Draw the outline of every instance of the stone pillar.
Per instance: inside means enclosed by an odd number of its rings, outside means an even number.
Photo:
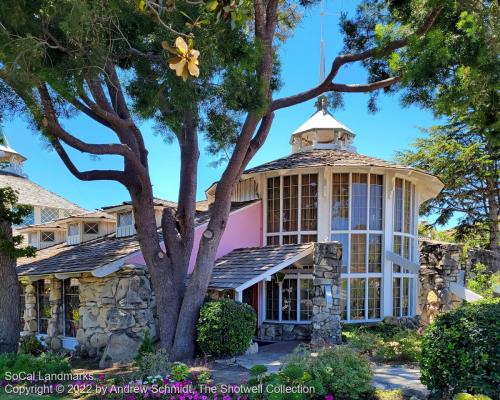
[[[420,244],[420,267],[419,274],[420,286],[419,299],[418,299],[421,312],[421,324],[426,325],[430,323],[435,319],[436,315],[440,313],[456,307],[463,303],[463,301],[449,291],[450,282],[458,282],[458,277],[461,270],[460,258],[461,250],[461,246],[456,244],[428,241],[422,241]]]
[[[36,289],[34,285],[29,283],[24,287],[25,299],[25,308],[23,316],[25,322],[24,325],[22,335],[24,336],[35,335],[37,331],[37,320],[36,297]]]
[[[62,294],[61,287],[62,283],[59,279],[51,278],[49,300],[51,312],[51,316],[48,322],[46,345],[52,350],[57,351],[62,348],[62,341],[58,336],[62,334],[62,329],[61,325],[62,321]]]
[[[329,242],[327,243],[316,243],[314,249],[313,272],[313,285],[314,289],[312,327],[311,344],[318,347],[341,343],[341,288],[340,281],[342,248],[341,244],[337,242]]]

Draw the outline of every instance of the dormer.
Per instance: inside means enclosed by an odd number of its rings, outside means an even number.
[[[113,206],[103,207],[106,212],[114,216],[116,224],[116,237],[124,237],[133,235],[136,233],[135,224],[135,219],[131,202],[129,201],[118,205]],[[163,209],[167,207],[177,207],[177,203],[162,199],[154,198],[154,206],[156,223],[157,227],[161,227],[161,221]]]
[[[66,228],[64,224],[61,224],[57,221],[47,223],[27,226],[18,229],[18,232],[24,235],[27,239],[28,245],[38,249],[42,249],[62,243],[66,241]]]
[[[290,142],[292,146],[292,153],[323,149],[338,150],[356,152],[355,148],[352,144],[355,134],[347,127],[334,118],[328,110],[325,97],[321,96],[316,103],[317,109],[316,113],[302,125],[292,134]]]
[[[73,245],[81,243],[103,236],[113,233],[115,231],[116,223],[115,218],[113,215],[100,211],[93,211],[95,212],[90,212],[71,216],[60,221],[64,223],[67,230],[67,241],[68,245]]]

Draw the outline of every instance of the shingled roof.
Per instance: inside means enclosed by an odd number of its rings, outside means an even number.
[[[236,249],[217,260],[210,280],[209,287],[221,289],[234,289],[239,287],[245,283],[270,271],[272,268],[291,260],[308,250],[312,249],[314,243],[305,243],[301,244],[292,244],[277,246],[270,246]]]
[[[270,162],[252,168],[245,171],[244,174],[250,174],[276,170],[301,168],[327,166],[369,166],[391,168],[397,169],[416,170],[425,173],[425,171],[398,164],[348,151],[334,150],[326,150],[313,150],[294,153]]]
[[[19,204],[28,205],[47,207],[51,207],[70,210],[81,213],[86,211],[86,210],[77,205],[54,193],[53,193],[24,177],[8,173],[4,171],[0,171],[0,187],[10,187],[16,191],[17,191]]]
[[[22,258],[18,259],[18,275],[22,276],[27,275],[42,275],[46,274],[91,271],[119,260],[141,250],[136,235],[125,237],[117,237],[114,233],[109,235],[105,236],[76,245],[70,245],[63,243],[39,250],[37,250],[36,257],[32,258]],[[195,217],[195,226],[198,227],[209,221],[210,216],[210,210],[197,213]],[[254,200],[247,202],[232,203],[231,213],[255,202]]]

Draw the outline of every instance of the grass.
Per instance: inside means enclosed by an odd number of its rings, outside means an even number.
[[[386,390],[380,389],[376,389],[374,395],[376,400],[404,400],[404,398],[403,391],[400,389]]]
[[[411,363],[418,362],[421,350],[421,338],[416,332],[401,328],[390,324],[381,323],[376,325],[363,325],[345,324],[343,327],[343,338],[347,344],[363,354],[369,356],[372,360],[384,363],[405,362]]]

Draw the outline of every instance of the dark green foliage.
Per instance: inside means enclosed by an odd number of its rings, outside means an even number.
[[[31,374],[31,373],[44,375],[47,374],[70,373],[71,367],[68,360],[61,356],[49,353],[44,353],[37,357],[27,354],[8,353],[0,355],[0,380],[4,379],[6,373],[16,374],[21,373]]]
[[[29,354],[35,356],[39,355],[44,352],[44,348],[43,346],[37,338],[33,335],[29,335],[29,336],[22,337],[20,341],[20,352],[24,354]]]
[[[155,348],[148,329],[145,329],[143,340],[137,352],[137,354],[134,359],[134,360],[138,364],[144,355],[153,353],[155,352]]]
[[[0,188],[0,221],[8,222],[12,225],[22,224],[23,219],[32,212],[30,207],[17,204],[18,197],[16,192],[11,187],[7,187],[3,188]],[[0,237],[0,253],[10,255],[16,258],[21,257],[33,257],[37,251],[33,246],[19,247],[23,240],[22,235],[16,235],[10,238]]]
[[[172,366],[170,372],[170,376],[176,381],[182,381],[186,379],[188,377],[189,373],[189,367],[185,364],[181,362],[174,362]]]
[[[456,309],[440,315],[427,329],[423,337],[421,362],[422,382],[441,399],[460,392],[467,392],[473,394],[484,394],[498,400],[498,382],[500,382],[500,299],[494,299],[468,304]]]
[[[256,314],[252,307],[247,304],[242,303],[231,300],[226,299],[222,300],[210,301],[202,306],[197,326],[197,340],[200,347],[204,353],[216,356],[226,356],[240,354],[244,352],[248,347],[256,329]]]

